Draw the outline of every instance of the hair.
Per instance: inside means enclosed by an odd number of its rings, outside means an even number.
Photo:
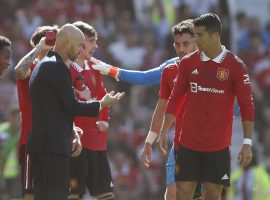
[[[207,32],[211,33],[216,32],[218,32],[221,36],[222,30],[222,25],[219,17],[215,14],[211,13],[207,13],[207,14],[202,15],[194,19],[193,22],[194,26],[204,26]]]
[[[93,27],[86,23],[81,21],[77,21],[73,23],[73,25],[81,30],[85,35],[89,37],[93,37],[97,36],[97,32],[96,31]]]
[[[52,31],[56,33],[59,31],[59,27],[56,25],[52,26],[42,26],[38,27],[34,33],[33,33],[31,38],[30,40],[30,44],[34,47],[39,43],[42,37],[45,37],[46,33],[47,32]]]
[[[190,34],[190,35],[194,36],[193,25],[192,21],[193,22],[191,19],[187,19],[189,20],[185,20],[172,27],[172,29],[171,30],[174,36],[180,34],[180,35],[186,33]]]
[[[6,47],[11,47],[11,41],[7,38],[3,36],[0,36],[0,51],[4,48],[2,47],[8,46]]]

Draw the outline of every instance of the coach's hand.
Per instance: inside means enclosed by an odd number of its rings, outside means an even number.
[[[246,167],[249,165],[252,160],[252,149],[251,145],[247,144],[243,144],[243,145],[240,152],[239,153],[238,160],[241,165],[241,166]]]
[[[76,126],[75,125],[74,123],[73,126],[73,134],[74,138],[79,137],[79,138],[83,135],[83,131],[80,127]]]
[[[79,137],[75,137],[72,142],[72,157],[75,157],[80,155],[82,148],[81,142]]]
[[[118,102],[125,94],[124,92],[120,93],[119,92],[115,94],[114,95],[114,91],[110,91],[112,92],[106,94],[100,101],[100,110],[107,106],[108,107],[109,107],[117,103],[118,103]]]
[[[159,150],[162,156],[165,156],[167,154],[168,140],[168,132],[166,132],[162,131],[159,135],[159,137],[157,141],[158,143]]]

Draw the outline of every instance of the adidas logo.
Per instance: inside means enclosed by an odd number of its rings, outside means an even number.
[[[112,181],[110,184],[110,187],[114,187],[114,185]]]
[[[199,71],[196,69],[192,71],[192,74],[199,74]]]
[[[229,178],[227,174],[226,174],[220,179],[223,180],[228,180]]]

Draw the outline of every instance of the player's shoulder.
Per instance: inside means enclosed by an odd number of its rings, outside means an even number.
[[[186,60],[191,61],[189,60],[196,59],[200,58],[200,52],[201,51],[197,50],[195,51],[194,51],[184,56],[181,60],[181,62],[186,62]]]
[[[227,49],[227,53],[225,61],[229,63],[231,63],[232,67],[233,65],[235,69],[237,67],[243,68],[246,68],[246,66],[244,62],[236,55],[232,52],[228,50]]]
[[[180,59],[178,58],[180,57],[176,57],[169,59],[165,61],[165,62],[160,65],[161,68],[165,68],[171,65],[177,64],[177,61],[178,63]]]
[[[174,63],[165,67],[163,70],[163,73],[169,73],[173,71],[177,71],[178,69],[178,62]]]

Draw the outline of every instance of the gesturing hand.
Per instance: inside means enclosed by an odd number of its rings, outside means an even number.
[[[115,94],[114,95],[114,91],[110,91],[112,92],[106,94],[102,99],[101,101],[100,99],[101,107],[102,108],[103,108],[107,106],[109,107],[117,103],[125,94],[124,92],[120,93],[119,92]]]

